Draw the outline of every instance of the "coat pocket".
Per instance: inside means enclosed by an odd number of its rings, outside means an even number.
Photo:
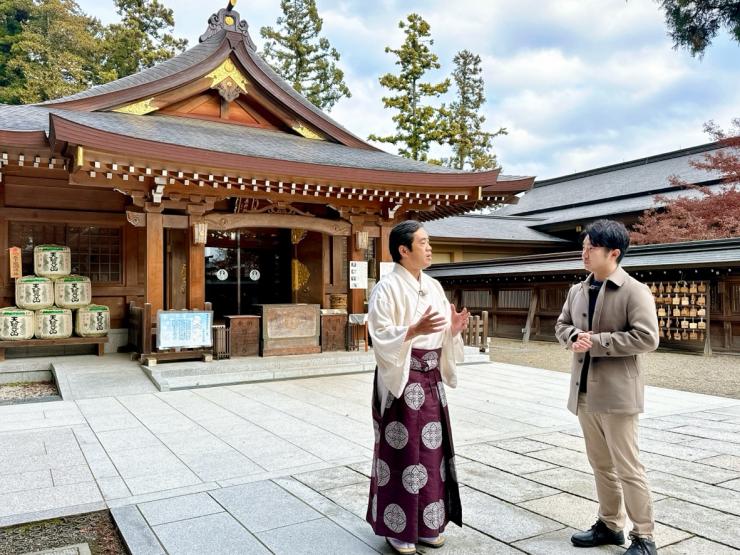
[[[625,357],[625,359],[627,372],[629,377],[634,378],[640,374],[640,370],[637,364],[636,358],[634,356]]]

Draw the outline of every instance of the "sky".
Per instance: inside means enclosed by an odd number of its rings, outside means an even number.
[[[654,0],[375,0],[316,0],[324,24],[323,34],[341,54],[340,64],[353,97],[341,100],[329,114],[358,136],[393,134],[392,110],[384,109],[381,98],[388,92],[377,83],[381,74],[395,71],[394,56],[383,51],[386,46],[399,47],[404,37],[397,23],[414,11],[430,22],[434,53],[438,54],[442,69],[428,74],[428,81],[438,82],[452,73],[454,53],[466,48],[481,56],[487,101],[483,110],[488,131],[506,127],[508,134],[494,139],[494,149],[505,174],[550,178],[710,142],[702,127],[710,119],[727,129],[732,118],[740,117],[740,45],[722,31],[701,59],[692,57],[684,50],[674,50],[667,35],[663,14]],[[226,0],[162,0],[175,14],[175,35],[196,44],[211,14],[226,5]],[[260,27],[274,24],[280,13],[280,0],[240,0],[235,9],[248,21],[252,38],[261,49]],[[119,20],[111,0],[77,0],[83,11],[108,23]],[[433,148],[431,156],[448,155],[442,147]],[[395,153],[394,145],[377,144],[380,148]]]

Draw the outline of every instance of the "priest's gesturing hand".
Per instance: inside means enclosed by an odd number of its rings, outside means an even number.
[[[406,336],[406,340],[412,339],[417,336],[430,334],[440,332],[444,330],[446,321],[444,317],[439,315],[439,313],[435,311],[433,313],[431,305],[429,306],[420,319],[416,323],[409,326]]]
[[[450,329],[452,336],[455,336],[468,326],[469,314],[467,308],[462,308],[464,309],[458,313],[454,304],[450,306],[451,310],[451,315],[450,319],[451,323],[451,327]]]

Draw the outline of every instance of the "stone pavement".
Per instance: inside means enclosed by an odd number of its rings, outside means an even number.
[[[123,383],[120,395],[48,403],[0,407],[0,526],[110,507],[132,554],[389,553],[382,539],[374,536],[364,521],[373,437],[369,411],[372,375],[366,373],[169,392],[143,391],[129,394]],[[575,417],[566,411],[567,374],[497,363],[465,364],[460,370],[460,388],[448,391],[466,527],[448,527],[449,543],[436,554],[516,553],[549,554],[585,553],[570,547],[569,534],[592,525],[596,512],[594,486]],[[720,554],[740,551],[740,401],[648,387],[648,412],[641,421],[641,445],[655,496],[657,539],[662,554]],[[623,549],[604,547],[588,553],[621,553]]]

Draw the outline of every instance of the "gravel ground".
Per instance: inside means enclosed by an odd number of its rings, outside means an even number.
[[[645,357],[645,370],[647,385],[698,393],[735,398],[740,398],[740,356],[710,356],[665,352],[653,352]],[[525,345],[519,340],[493,338],[491,344],[491,361],[529,366],[569,373],[570,369],[571,354],[562,348],[559,344],[539,341],[532,341]]]
[[[92,555],[126,555],[128,552],[123,543],[110,515],[107,511],[103,511],[13,526],[0,529],[0,555],[14,555],[84,543],[89,545]]]
[[[21,383],[0,384],[0,401],[11,401],[50,396],[59,395],[58,389],[54,383],[48,382],[23,382]]]

